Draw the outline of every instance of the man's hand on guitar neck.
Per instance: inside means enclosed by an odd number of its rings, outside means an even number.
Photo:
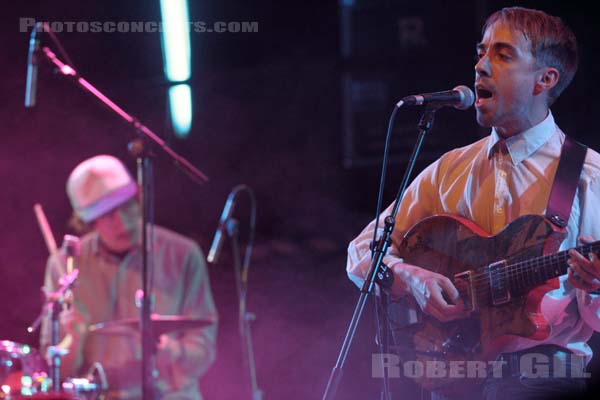
[[[592,252],[588,254],[589,258],[585,257],[574,249],[570,249],[568,253],[570,257],[567,262],[570,268],[568,270],[568,280],[573,286],[587,292],[591,292],[600,288],[600,261],[595,253]],[[595,242],[590,236],[580,237],[580,241],[585,244]]]
[[[470,312],[464,310],[464,304],[457,289],[450,279],[443,275],[412,265],[399,263],[393,266],[394,274],[401,282],[405,286],[405,290],[412,294],[420,308],[424,313],[432,316],[443,322],[469,317]]]

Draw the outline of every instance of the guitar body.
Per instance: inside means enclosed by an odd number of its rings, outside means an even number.
[[[481,371],[484,365],[489,374],[489,361],[495,360],[506,341],[517,336],[540,340],[550,335],[550,327],[543,317],[540,308],[542,298],[546,292],[558,287],[558,279],[552,279],[521,293],[510,292],[510,298],[501,304],[494,304],[490,290],[480,288],[469,294],[469,286],[484,281],[487,275],[483,273],[471,275],[466,283],[455,276],[503,260],[513,263],[556,252],[565,234],[557,230],[545,217],[532,215],[523,216],[514,221],[493,237],[467,219],[448,215],[437,215],[422,220],[406,233],[402,242],[398,247],[404,262],[439,273],[451,279],[457,287],[465,303],[474,303],[474,311],[469,318],[445,323],[418,311],[417,323],[408,323],[401,313],[406,313],[406,305],[390,305],[390,324],[397,351],[404,361],[417,361],[423,371],[413,371],[413,379],[427,389],[450,395],[462,394],[483,382]],[[446,376],[433,376],[440,361],[446,366]],[[455,365],[453,378],[451,363]]]

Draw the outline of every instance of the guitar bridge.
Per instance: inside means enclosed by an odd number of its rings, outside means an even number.
[[[454,283],[457,288],[465,306],[465,311],[474,311],[477,307],[476,295],[474,286],[472,278],[473,271],[471,270],[454,275]]]

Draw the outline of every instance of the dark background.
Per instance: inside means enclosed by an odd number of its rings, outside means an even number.
[[[198,187],[160,156],[156,161],[156,222],[193,237],[207,251],[227,193],[239,182],[254,188],[258,202],[257,240],[250,274],[249,309],[258,315],[253,329],[258,379],[267,399],[320,399],[357,297],[357,290],[345,277],[346,245],[374,215],[382,140],[389,112],[398,98],[413,93],[448,89],[459,84],[472,85],[475,48],[485,16],[501,6],[518,3],[503,1],[362,1],[343,13],[336,2],[190,1],[190,19],[197,21],[258,21],[259,33],[192,33],[193,59],[194,127],[188,140],[177,140],[170,131],[159,33],[62,33],[58,36],[82,75],[114,101],[167,140],[172,147],[212,178],[209,184]],[[37,335],[25,331],[41,307],[40,289],[47,251],[33,214],[33,204],[42,203],[59,245],[71,211],[63,186],[70,171],[79,161],[101,152],[116,155],[134,167],[125,147],[135,135],[125,123],[76,86],[53,73],[48,64],[40,68],[37,107],[23,108],[28,32],[19,32],[19,17],[31,17],[47,21],[159,21],[158,1],[38,1],[3,6],[1,30],[0,129],[1,224],[0,243],[0,338],[37,346]],[[578,35],[581,49],[580,69],[574,81],[552,110],[562,130],[598,150],[600,142],[593,119],[599,100],[593,96],[597,84],[598,40],[596,7],[585,1],[524,1],[517,4],[534,7],[562,16]],[[221,318],[218,360],[201,381],[206,399],[241,399],[244,380],[237,333],[236,297],[231,259],[226,253],[218,264],[210,267],[211,281]],[[338,399],[377,399],[378,381],[370,377],[374,330],[371,305],[357,332]],[[475,125],[473,111],[443,110],[438,113],[435,127],[428,138],[417,170],[445,151],[487,134]],[[393,199],[415,131],[417,114],[408,111],[398,117],[394,146],[394,163],[387,180],[386,203]],[[424,42],[408,44],[398,41],[398,21],[412,17],[424,22]],[[247,202],[242,201],[238,209],[243,233],[247,233]],[[397,385],[411,399],[415,395],[411,386]],[[348,38],[355,47],[345,54],[341,49]],[[340,20],[351,21],[344,34]]]

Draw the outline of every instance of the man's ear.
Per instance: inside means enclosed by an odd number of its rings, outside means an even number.
[[[539,70],[536,80],[534,88],[534,94],[537,95],[541,93],[550,91],[558,82],[559,78],[559,71],[555,68],[547,67]]]

